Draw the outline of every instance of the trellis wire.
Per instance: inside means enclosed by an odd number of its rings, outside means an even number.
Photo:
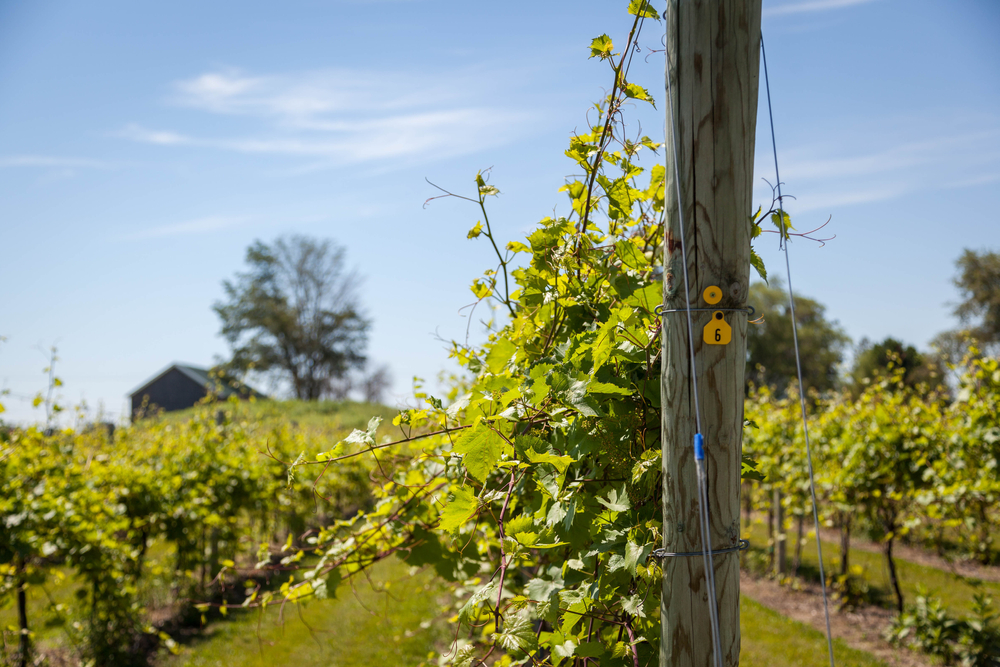
[[[806,448],[812,507],[819,564],[830,666],[835,667],[834,651],[820,533],[820,527],[812,458],[807,422],[805,397],[795,311],[795,301],[793,291],[787,238],[777,154],[772,107],[765,50],[763,37],[761,37],[761,48],[774,160],[776,184],[778,195],[778,213],[780,221],[780,247],[784,250],[795,356],[798,381],[801,413]]]
[[[709,523],[707,499],[707,485],[704,462],[702,427],[698,391],[697,373],[690,299],[690,288],[688,272],[683,208],[681,195],[677,129],[673,106],[670,54],[668,47],[665,51],[665,61],[667,110],[670,120],[666,125],[671,139],[678,211],[678,218],[680,231],[689,355],[697,433],[694,442],[695,457],[699,495],[698,507],[700,522],[702,554],[708,591],[709,614],[716,667],[722,667],[721,643],[718,616],[716,588],[709,536]],[[666,258],[666,237],[664,243],[664,258]],[[668,17],[665,25],[669,30],[670,22]],[[668,10],[672,4],[668,3]]]

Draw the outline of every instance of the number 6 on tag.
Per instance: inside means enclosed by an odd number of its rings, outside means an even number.
[[[715,311],[710,322],[705,327],[703,333],[705,343],[713,345],[728,345],[731,341],[732,333],[730,325],[726,322],[722,311]]]

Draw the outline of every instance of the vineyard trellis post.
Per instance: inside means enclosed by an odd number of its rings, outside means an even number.
[[[746,306],[749,287],[753,168],[758,91],[761,0],[667,0],[666,45],[671,84],[668,104],[665,191],[667,230],[664,253],[664,310],[663,320],[662,395],[664,550],[675,554],[701,551],[696,467],[692,445],[697,426],[691,373],[697,373],[704,441],[711,549],[737,547],[740,534],[740,485],[747,316],[738,310],[723,312],[733,334],[728,345],[708,345],[703,340],[703,329],[714,313],[706,310],[692,312],[694,359],[690,359],[685,308],[689,300],[691,308],[739,309]],[[702,557],[664,557],[661,617],[661,667],[677,667],[714,665],[709,599]],[[734,551],[712,557],[716,583],[722,665],[735,666],[739,660],[739,556]],[[685,296],[679,213],[683,214],[690,289]],[[705,288],[720,286],[723,299],[712,307],[702,298]]]

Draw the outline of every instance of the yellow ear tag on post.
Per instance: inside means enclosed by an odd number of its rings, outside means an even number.
[[[703,333],[705,343],[713,345],[726,345],[731,343],[732,333],[730,325],[726,322],[722,311],[715,311],[712,316],[712,320],[705,326]]]
[[[722,295],[722,289],[716,286],[709,286],[704,290],[703,295],[704,300],[710,305],[714,305],[720,302]]]

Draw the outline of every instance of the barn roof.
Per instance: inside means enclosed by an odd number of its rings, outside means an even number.
[[[219,392],[219,396],[224,399],[237,392],[226,383],[221,383],[215,378],[211,377],[209,369],[205,369],[200,367],[174,362],[163,369],[137,387],[127,393],[131,397],[140,395],[169,372],[175,369],[199,385],[209,387],[215,387]],[[255,395],[263,397],[263,395],[249,387],[246,388]]]

